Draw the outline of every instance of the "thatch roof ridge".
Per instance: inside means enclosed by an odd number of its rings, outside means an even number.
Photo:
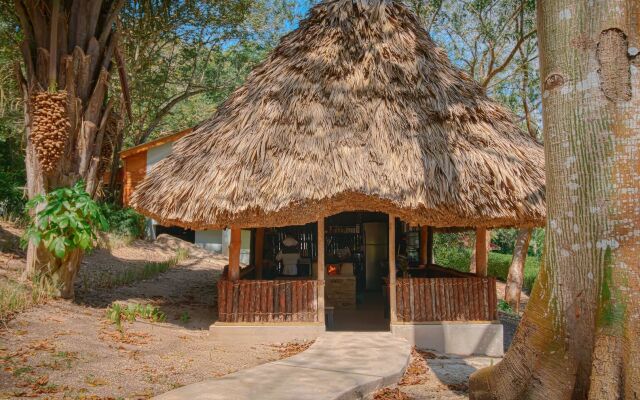
[[[310,222],[321,216],[348,210],[373,210],[397,213],[409,222],[439,226],[464,226],[541,225],[545,216],[543,155],[542,146],[519,129],[509,111],[486,96],[481,86],[451,64],[443,50],[437,47],[402,3],[395,0],[333,0],[314,6],[299,28],[284,36],[268,58],[250,73],[245,83],[221,105],[211,119],[174,144],[173,154],[157,164],[133,195],[133,206],[160,221],[199,229],[229,226],[270,226]]]

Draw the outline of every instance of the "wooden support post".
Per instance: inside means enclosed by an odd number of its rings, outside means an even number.
[[[389,214],[388,231],[388,242],[389,250],[388,248],[389,270],[389,290],[390,312],[390,319],[391,323],[397,322],[396,307],[396,232],[395,215]]]
[[[323,324],[325,324],[325,276],[326,272],[325,259],[325,218],[323,217],[318,220],[317,227],[317,240],[318,244],[317,255],[317,269],[316,274],[318,282],[318,293],[317,297],[318,309],[318,321]]]
[[[433,227],[428,227],[427,232],[428,236],[427,243],[427,255],[426,264],[429,265],[433,264],[433,259],[434,253],[433,249],[434,237],[434,231]]]
[[[238,227],[231,227],[231,236],[229,248],[229,270],[228,277],[230,281],[238,281],[240,277],[240,261],[241,239],[241,229]]]
[[[433,264],[433,228],[428,226],[421,226],[420,237],[420,244],[419,265],[427,265]]]
[[[487,242],[487,232],[486,228],[477,228],[476,231],[475,255],[476,257],[476,275],[481,276],[487,276],[487,265],[488,261]]]
[[[264,228],[257,228],[255,232],[254,253],[254,259],[256,270],[256,279],[262,279],[263,275],[264,239]]]
[[[421,226],[419,240],[420,238],[419,249],[420,253],[419,254],[419,265],[423,265],[427,264],[428,252],[427,248],[428,234],[428,226]]]

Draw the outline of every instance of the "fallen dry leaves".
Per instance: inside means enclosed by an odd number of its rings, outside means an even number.
[[[125,330],[121,331],[115,330],[102,329],[98,337],[100,340],[105,341],[135,345],[142,345],[150,343],[152,338],[150,334],[144,332],[140,332],[129,330]]]
[[[427,374],[428,368],[427,364],[424,358],[420,356],[419,352],[414,348],[412,350],[411,359],[410,363],[402,378],[398,384],[400,386],[411,385],[415,385],[419,384],[424,383],[428,380]]]
[[[389,387],[378,390],[373,397],[374,400],[410,400],[410,397],[403,392],[398,388],[387,388]]]
[[[300,353],[308,349],[315,341],[305,341],[301,342],[294,341],[276,345],[272,346],[278,351],[280,359],[287,358]]]

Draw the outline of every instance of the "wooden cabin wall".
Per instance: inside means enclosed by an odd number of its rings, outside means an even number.
[[[144,178],[146,174],[147,164],[147,152],[145,151],[130,156],[124,159],[124,173],[123,196],[123,205],[128,205],[135,188]]]

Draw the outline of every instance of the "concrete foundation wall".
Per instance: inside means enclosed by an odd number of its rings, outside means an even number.
[[[326,331],[325,325],[318,323],[308,323],[254,324],[247,323],[243,324],[230,324],[217,322],[210,326],[210,333],[215,339],[222,340],[227,340],[261,343],[277,343],[286,342],[294,340],[314,340]]]
[[[430,349],[438,352],[461,355],[483,355],[495,357],[501,357],[503,353],[503,328],[500,323],[486,322],[441,322],[443,323],[399,324],[391,324],[391,331],[394,336],[405,338],[410,344],[422,349]]]

